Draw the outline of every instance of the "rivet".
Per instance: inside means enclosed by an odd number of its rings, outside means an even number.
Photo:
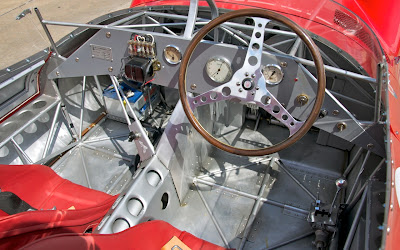
[[[246,71],[245,76],[249,76],[249,73],[247,72]]]
[[[255,87],[256,90],[260,90],[259,89],[258,85],[257,87]]]
[[[60,74],[60,72],[57,71],[56,74],[58,77]]]
[[[392,204],[390,204],[390,210],[393,211],[394,205]]]
[[[113,70],[113,67],[109,67],[108,70],[110,72],[114,71]]]
[[[240,86],[240,82],[237,82],[236,85],[239,86]]]
[[[79,62],[79,58],[77,56],[75,59],[76,62]]]
[[[333,110],[332,114],[335,116],[336,116],[340,113],[339,110]]]
[[[191,87],[192,90],[195,90],[197,88],[196,84],[192,84]]]
[[[106,37],[109,38],[111,37],[111,33],[110,32],[106,32]]]
[[[287,62],[283,62],[285,61],[281,62],[280,61],[280,65],[283,67],[287,67]]]
[[[391,184],[393,188],[395,186],[395,182],[393,182]]]
[[[386,231],[387,231],[387,234],[391,233],[390,232],[390,227],[388,227]]]
[[[242,92],[244,90],[241,88],[239,88],[239,92]]]
[[[374,144],[370,143],[368,145],[367,143],[367,147],[370,151],[374,146]]]
[[[254,77],[257,75],[253,74],[251,76],[252,78],[256,78]]]

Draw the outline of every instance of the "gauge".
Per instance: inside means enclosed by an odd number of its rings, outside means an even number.
[[[220,57],[214,57],[210,59],[209,59],[206,64],[206,71],[208,76],[214,81],[218,83],[224,83],[230,80],[232,76],[232,68],[230,63],[227,59]]]
[[[177,46],[173,45],[167,45],[164,49],[164,56],[167,62],[171,64],[176,64],[180,63],[181,59],[182,59],[182,55],[180,50]]]
[[[283,80],[284,74],[282,71],[281,67],[275,64],[268,64],[262,68],[262,72],[265,79],[266,83],[270,85],[274,85],[278,84]]]

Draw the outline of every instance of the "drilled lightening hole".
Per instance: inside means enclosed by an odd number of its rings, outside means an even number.
[[[231,89],[228,87],[224,87],[222,90],[222,94],[226,97],[230,95],[231,93]]]
[[[261,37],[261,33],[260,32],[256,32],[255,36],[256,38],[260,38]]]
[[[218,96],[218,93],[214,92],[212,92],[211,94],[210,92],[210,97],[212,100],[216,100]]]
[[[248,61],[251,66],[255,66],[258,62],[258,61],[257,57],[253,56],[252,56],[250,57],[249,57]]]
[[[273,107],[273,112],[275,113],[279,113],[280,111],[280,107],[276,106]]]
[[[252,46],[253,51],[254,50],[258,50],[260,47],[260,45],[256,43],[255,42]]]
[[[288,118],[288,116],[286,115],[282,115],[282,119],[286,121]]]
[[[269,105],[271,102],[271,98],[268,96],[264,96],[261,98],[261,102],[265,105]]]
[[[294,122],[292,122],[291,121],[290,126],[294,126]]]
[[[164,193],[161,198],[161,206],[162,210],[166,209],[168,205],[169,199],[169,195],[166,193]]]

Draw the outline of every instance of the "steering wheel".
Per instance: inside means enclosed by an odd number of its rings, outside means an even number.
[[[322,59],[318,48],[304,29],[288,18],[272,11],[259,9],[242,9],[223,14],[210,22],[206,25],[197,33],[188,46],[182,59],[179,74],[179,91],[180,97],[184,111],[189,121],[196,130],[210,143],[220,149],[234,154],[246,156],[261,156],[271,154],[279,151],[288,147],[303,137],[312,126],[319,114],[324,98],[326,82],[325,73]],[[294,118],[267,89],[264,77],[261,71],[261,61],[263,48],[265,27],[269,20],[277,20],[293,30],[309,49],[314,60],[317,73],[318,84],[315,102],[311,111],[308,117],[305,121],[299,121]],[[206,92],[193,97],[187,95],[186,84],[187,69],[193,52],[204,37],[212,30],[219,25],[231,19],[245,16],[254,18],[254,28],[245,59],[242,67],[234,73],[231,80],[226,83]],[[206,103],[216,102],[231,99],[239,99],[243,102],[251,102],[262,108],[282,123],[289,129],[290,133],[288,138],[272,146],[260,149],[246,149],[234,147],[221,142],[208,133],[202,126],[194,115],[193,110],[197,107]]]

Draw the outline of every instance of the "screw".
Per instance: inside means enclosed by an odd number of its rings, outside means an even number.
[[[340,123],[336,123],[338,124],[336,125],[340,132],[341,132],[346,129],[347,125],[347,124],[343,122],[338,122]]]
[[[106,32],[106,37],[109,38],[111,37],[111,33],[110,32]]]
[[[60,74],[60,72],[57,71],[56,74],[58,77]]]
[[[255,95],[255,92],[251,92],[251,95]]]
[[[370,143],[368,145],[367,143],[367,147],[370,151],[374,146],[374,144]]]
[[[239,88],[239,92],[242,92],[244,90],[241,88]]]
[[[259,90],[259,87],[257,86],[254,88],[257,90]]]
[[[332,114],[335,116],[336,116],[340,113],[339,110],[333,110]]]
[[[197,86],[195,85],[197,84],[192,84],[191,87],[192,90],[195,90]]]
[[[108,70],[110,72],[114,71],[113,70],[113,67],[109,67]]]
[[[245,74],[246,77],[250,75],[249,74],[247,71]]]
[[[322,111],[321,109],[319,116],[320,118],[324,118],[328,113],[329,112],[325,109],[323,109]]]
[[[280,62],[280,65],[283,67],[287,67],[287,62],[283,61],[284,62]]]
[[[79,62],[79,58],[77,56],[75,59],[76,62]]]
[[[251,76],[252,78],[256,78],[254,77],[257,75],[253,74]]]
[[[240,82],[237,82],[236,85],[239,86],[240,86]]]

